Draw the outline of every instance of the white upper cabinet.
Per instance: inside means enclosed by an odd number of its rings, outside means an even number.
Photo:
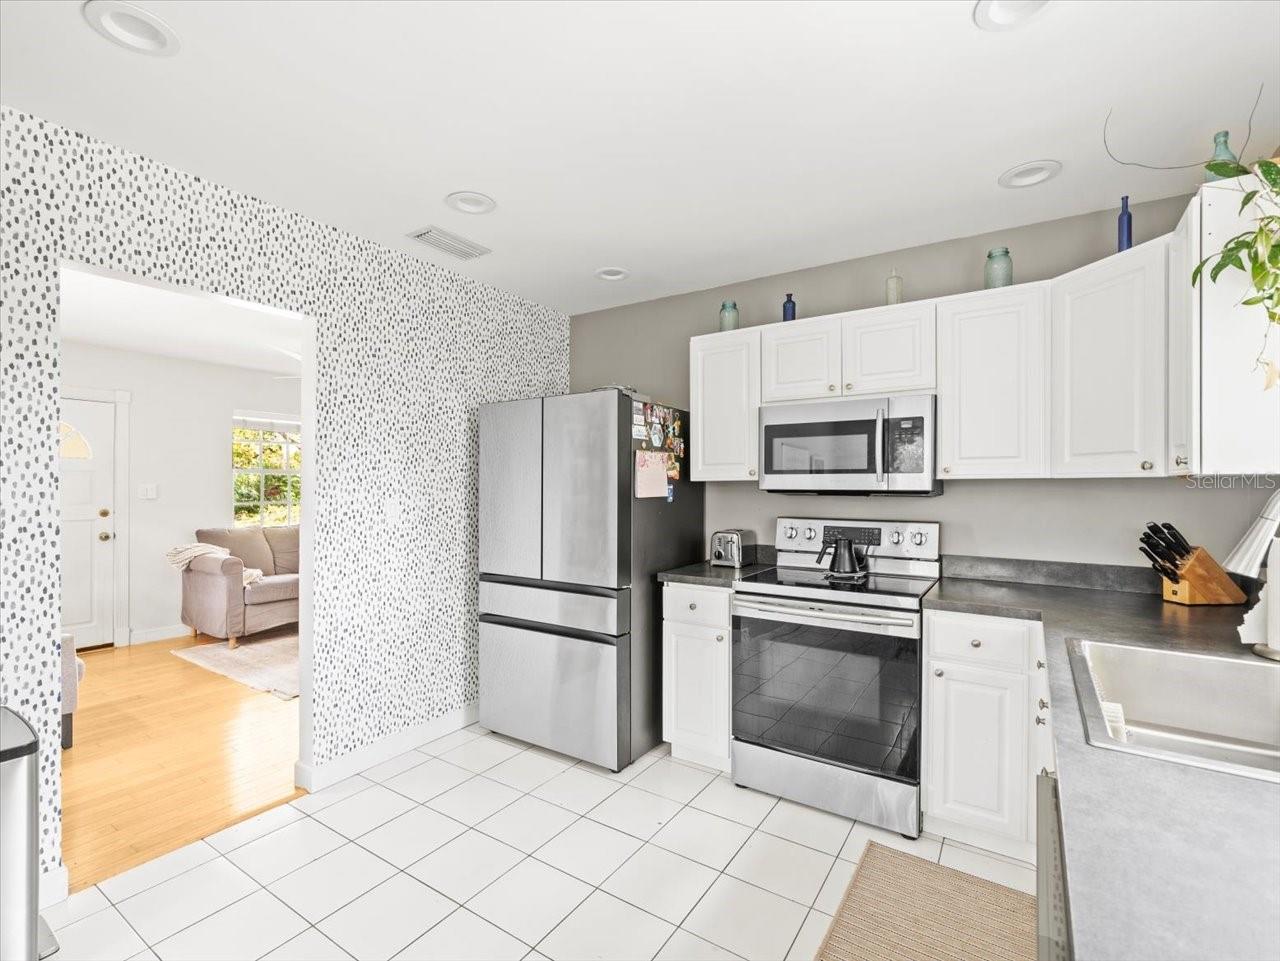
[[[1082,268],[1051,281],[1052,340],[1051,345],[1051,472],[1053,476],[1157,476],[1166,473],[1166,300],[1167,238],[1163,237]]]
[[[936,383],[935,356],[935,304],[932,300],[859,311],[844,315],[842,337],[842,393],[846,395],[882,394],[886,392],[933,389]]]
[[[760,327],[694,337],[690,342],[690,409],[691,479],[695,481],[717,481],[754,480],[757,474],[758,446],[758,408],[760,403],[761,343]]]
[[[943,479],[966,477],[1046,477],[1049,470],[1049,333],[1048,284],[1028,284],[939,300],[937,306],[938,388],[938,476]]]
[[[841,315],[768,325],[761,329],[761,350],[762,364],[761,397],[764,403],[822,398],[840,393],[841,373]]]
[[[1169,240],[1168,283],[1168,362],[1167,431],[1165,470],[1169,475],[1184,475],[1200,469],[1200,415],[1199,388],[1200,336],[1200,291],[1191,287],[1191,274],[1199,259],[1200,213],[1198,196],[1191,202]]]

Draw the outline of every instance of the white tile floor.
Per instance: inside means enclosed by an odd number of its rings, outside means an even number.
[[[1033,892],[1034,872],[1026,865],[927,836],[917,841],[732,785],[724,776],[673,760],[664,745],[618,774],[470,727],[82,891],[45,915],[61,943],[63,961],[140,958],[181,959],[537,959],[811,959],[869,839],[999,883]]]

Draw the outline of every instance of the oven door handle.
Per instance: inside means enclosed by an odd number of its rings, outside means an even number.
[[[885,417],[885,410],[877,407],[875,423],[875,449],[876,483],[883,483],[885,479],[884,437]]]
[[[914,619],[880,615],[853,614],[834,611],[822,608],[794,607],[764,604],[752,601],[735,599],[733,605],[733,614],[757,612],[781,615],[800,615],[841,622],[876,626],[911,627],[915,624]]]

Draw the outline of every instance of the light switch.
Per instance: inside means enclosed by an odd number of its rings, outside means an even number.
[[[153,483],[148,483],[139,485],[138,496],[140,500],[153,500],[158,499],[158,485]]]

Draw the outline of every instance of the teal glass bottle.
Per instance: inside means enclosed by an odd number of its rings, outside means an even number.
[[[739,324],[739,313],[735,301],[723,301],[719,314],[721,331],[728,331],[737,329]]]
[[[1013,267],[1008,248],[1004,247],[992,248],[988,253],[984,271],[984,287],[989,289],[1013,285]]]
[[[1214,151],[1211,161],[1226,161],[1234,163],[1239,163],[1238,157],[1232,152],[1228,143],[1229,131],[1218,131],[1214,136]],[[1206,169],[1205,174],[1205,182],[1212,182],[1224,179],[1224,178]]]

